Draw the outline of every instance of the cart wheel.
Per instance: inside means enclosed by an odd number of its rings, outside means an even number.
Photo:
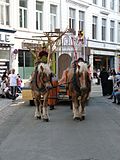
[[[30,100],[29,102],[30,106],[34,106],[34,100]]]

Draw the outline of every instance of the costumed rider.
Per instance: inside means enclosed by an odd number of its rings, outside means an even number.
[[[39,63],[47,63],[48,53],[46,50],[46,48],[45,44],[43,44],[42,51],[39,52],[36,63],[34,64],[38,66]]]
[[[43,42],[42,50],[38,53],[36,55],[35,64],[34,62],[35,67],[34,71],[31,75],[30,80],[32,84],[33,81],[35,76],[36,77],[37,76],[37,72],[38,66],[40,63],[44,63],[47,64],[48,54],[47,50],[46,52],[46,47],[44,43]]]
[[[36,56],[35,69],[35,78],[37,76],[37,72],[38,66],[40,63],[44,63],[46,67],[47,65],[48,68],[49,73],[50,71],[50,81],[52,85],[52,78],[54,75],[51,70],[48,64],[48,67],[47,64],[49,53],[45,50],[47,49],[45,43],[43,43],[43,46],[41,51],[39,52],[37,58]],[[34,77],[34,74],[33,75]]]

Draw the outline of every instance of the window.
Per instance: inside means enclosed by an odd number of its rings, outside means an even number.
[[[119,0],[118,5],[118,12],[120,12],[120,0]]]
[[[30,51],[24,50],[19,50],[18,58],[19,72],[23,79],[28,79],[33,71],[34,67],[34,58],[32,54],[33,53],[28,52]]]
[[[106,0],[102,0],[102,7],[106,7]]]
[[[70,8],[69,11],[69,29],[71,29],[75,30],[75,9]]]
[[[97,39],[97,17],[95,16],[93,16],[92,31],[92,39]]]
[[[27,0],[19,0],[19,17],[20,15],[19,20],[20,18],[19,23],[21,24],[19,24],[21,28],[27,28]]]
[[[110,9],[113,10],[114,10],[114,0],[110,0]]]
[[[50,29],[51,31],[55,31],[56,26],[57,12],[57,6],[53,5],[50,5]]]
[[[24,67],[22,66],[27,67],[33,67],[34,65],[33,55],[28,51],[26,50],[27,51],[21,50],[19,50],[18,58],[19,60],[19,67]],[[25,63],[25,64],[24,65],[24,63]]]
[[[97,4],[97,0],[93,0],[93,3],[96,4]]]
[[[10,12],[10,7],[9,0],[0,0],[0,24],[5,25],[10,25],[10,16],[9,18]]]
[[[120,44],[120,22],[118,22],[118,41]]]
[[[79,30],[84,31],[84,19],[85,15],[83,14],[86,14],[82,11],[79,11]]]
[[[106,19],[103,18],[102,21],[102,40],[104,40],[105,42],[106,38]]]
[[[43,28],[43,3],[38,1],[36,1],[36,29],[38,30],[42,30]]]
[[[113,42],[114,42],[114,28],[115,22],[111,20],[110,23],[110,41]]]

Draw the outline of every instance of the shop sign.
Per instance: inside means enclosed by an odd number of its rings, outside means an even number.
[[[0,43],[5,43],[10,44],[10,43],[12,39],[12,38],[11,34],[6,33],[2,32],[0,32]]]
[[[33,43],[24,43],[23,41],[22,46],[23,50],[24,48],[28,49],[31,48],[29,49],[41,48],[41,44]]]

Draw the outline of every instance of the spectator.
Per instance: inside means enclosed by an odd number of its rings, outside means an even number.
[[[118,79],[116,83],[116,86],[114,86],[114,89],[112,94],[114,99],[113,103],[116,103],[117,100],[117,104],[120,104],[120,79]]]
[[[115,80],[116,74],[115,69],[111,69],[109,74],[108,81],[108,92],[110,96],[108,99],[112,99],[113,95],[112,94],[115,82]]]
[[[2,81],[3,81],[7,78],[8,80],[8,75],[7,71],[5,71],[2,76]]]
[[[4,98],[6,97],[5,89],[8,87],[9,87],[8,76],[7,71],[5,71],[2,76],[1,79],[1,97]]]
[[[4,92],[5,98],[12,99],[12,95],[9,87],[6,87],[4,90]]]
[[[101,80],[102,92],[103,96],[109,95],[108,94],[108,79],[109,75],[105,68],[106,67],[103,67],[100,73],[100,76],[99,76]]]
[[[12,69],[11,72],[11,74],[9,74],[9,78],[10,88],[12,96],[12,99],[15,100],[16,98],[17,84],[17,75],[15,73],[15,69]]]
[[[21,89],[22,82],[21,78],[19,74],[17,74],[18,78],[17,79],[17,92],[20,93],[21,93],[21,91],[22,87]]]
[[[92,79],[92,73],[91,66],[92,65],[88,64],[88,71],[90,82]]]
[[[95,84],[100,85],[100,76],[99,78],[100,74],[100,69],[98,69],[97,72],[97,83]]]

